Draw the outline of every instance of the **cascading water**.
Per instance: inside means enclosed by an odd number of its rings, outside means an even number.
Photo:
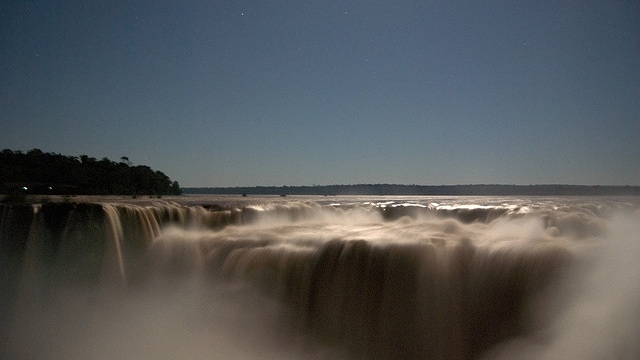
[[[1,230],[2,270],[2,354],[4,358],[176,358],[449,359],[508,358],[571,356],[569,334],[578,328],[554,325],[554,317],[574,318],[571,305],[596,292],[603,279],[583,285],[586,274],[601,274],[609,262],[617,263],[624,287],[608,286],[607,291],[617,291],[615,318],[638,319],[639,275],[629,263],[629,251],[637,250],[638,199],[572,198],[321,198],[188,198],[144,204],[122,202],[2,206]],[[613,349],[609,343],[591,352],[573,352],[584,358],[637,358],[639,348],[633,344],[639,328],[621,320],[619,327],[583,332],[592,335],[625,334]],[[611,313],[608,302],[598,299],[599,317]]]

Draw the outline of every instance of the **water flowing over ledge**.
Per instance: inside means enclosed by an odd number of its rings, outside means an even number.
[[[345,197],[245,198],[220,196],[131,201],[112,198],[91,199],[87,202],[0,206],[1,287],[2,353],[4,358],[45,357],[54,358],[226,358],[419,359],[534,358],[562,358],[574,354],[634,359],[637,354],[639,278],[634,262],[638,252],[638,198]],[[589,304],[588,316],[602,317],[603,330],[583,331],[577,321],[584,303]],[[587,337],[596,349],[582,353],[570,342]],[[616,294],[615,303],[601,297],[600,287]],[[613,344],[602,339],[614,333],[618,336]],[[560,330],[554,319],[567,318]]]

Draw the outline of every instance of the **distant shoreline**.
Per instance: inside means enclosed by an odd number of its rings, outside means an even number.
[[[476,185],[409,185],[387,184],[359,184],[355,185],[329,185],[307,186],[266,186],[244,187],[187,187],[181,188],[184,194],[257,195],[362,195],[443,195],[457,196],[470,195],[519,195],[542,196],[619,196],[640,195],[640,186],[579,185],[486,185],[482,184]]]

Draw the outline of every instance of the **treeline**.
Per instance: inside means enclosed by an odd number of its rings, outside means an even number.
[[[300,186],[274,186],[187,188],[183,189],[184,193],[193,194],[235,194],[258,195],[415,195],[448,196],[483,195],[498,196],[564,196],[579,195],[583,196],[592,195],[640,195],[640,186],[560,185],[501,185],[497,184],[477,185],[411,185],[389,184],[357,184],[352,185]]]
[[[32,149],[26,153],[5,149],[0,154],[0,193],[7,194],[11,193],[76,195],[180,195],[181,191],[179,184],[160,171],[155,171],[149,167],[142,165],[132,166],[127,157],[122,157],[120,162],[114,162],[105,157],[101,160],[85,155],[77,156],[68,156],[52,153],[45,153],[38,149]]]

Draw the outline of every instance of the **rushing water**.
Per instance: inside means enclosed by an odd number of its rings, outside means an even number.
[[[2,259],[2,357],[10,359],[36,358],[53,359],[423,359],[637,359],[640,354],[640,266],[640,217],[638,198],[566,197],[280,197],[188,196],[162,199],[76,198],[77,203],[54,203],[24,206],[3,206],[0,227]]]

